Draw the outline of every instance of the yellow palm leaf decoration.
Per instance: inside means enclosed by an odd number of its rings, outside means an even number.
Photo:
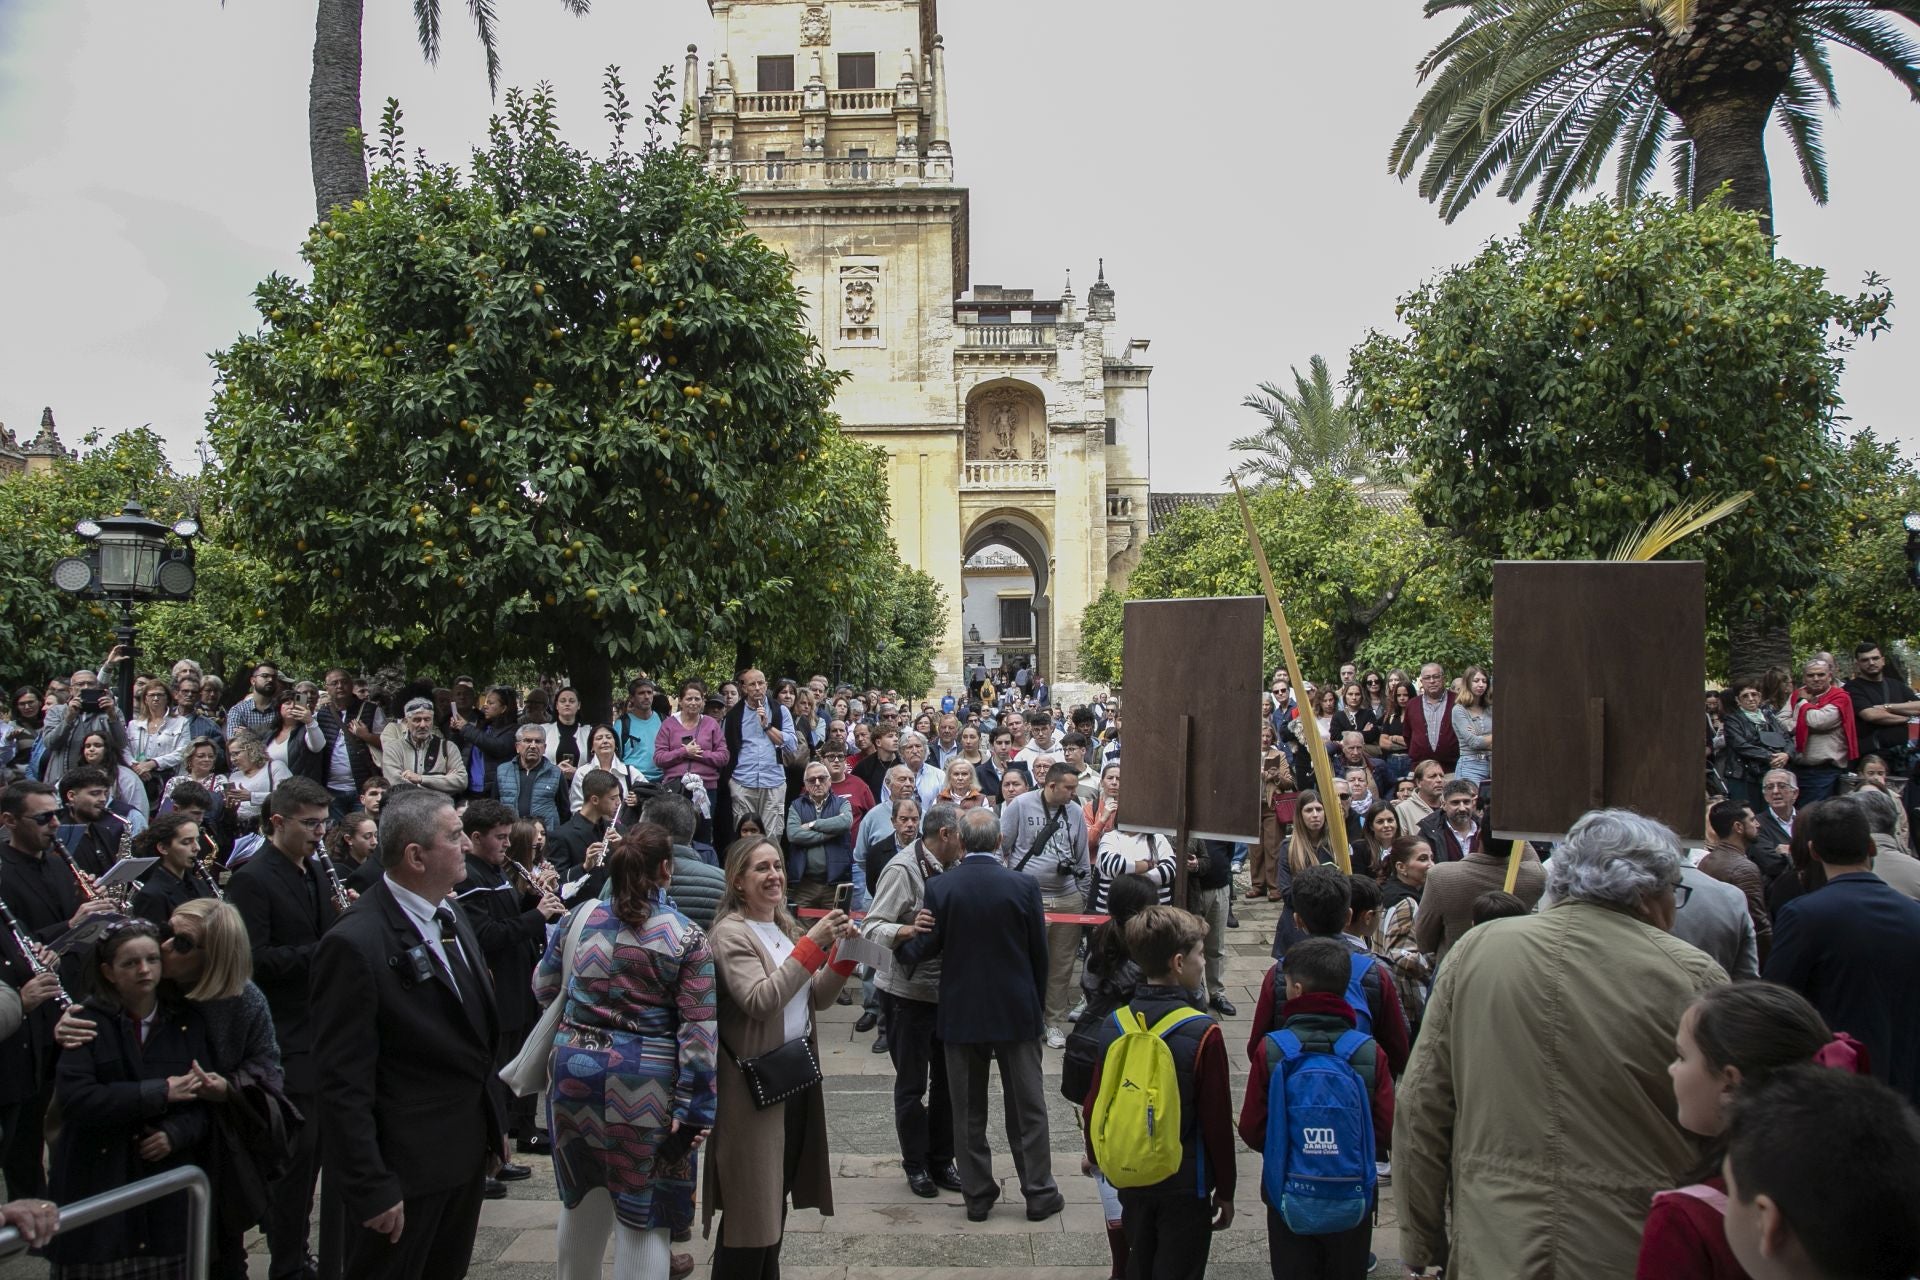
[[[1670,34],[1677,34],[1687,29],[1691,23],[1694,0],[1641,0],[1642,8],[1662,24]]]
[[[1753,496],[1752,491],[1743,491],[1718,502],[1701,499],[1684,502],[1641,526],[1618,544],[1609,558],[1613,561],[1648,561],[1673,544],[1715,523],[1743,507]]]

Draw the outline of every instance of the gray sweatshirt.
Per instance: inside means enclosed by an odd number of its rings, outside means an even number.
[[[1055,897],[1085,890],[1089,885],[1089,855],[1086,822],[1078,804],[1069,801],[1045,848],[1026,861],[1023,873],[1036,879],[1044,897]],[[1002,815],[1002,855],[1008,866],[1019,869],[1037,836],[1050,820],[1043,793],[1038,789],[1021,794],[1004,808]],[[1060,870],[1063,860],[1068,860],[1075,874],[1067,875]]]

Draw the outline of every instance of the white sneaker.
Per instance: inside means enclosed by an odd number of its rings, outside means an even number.
[[[1384,1161],[1376,1161],[1377,1184],[1382,1185],[1389,1185],[1391,1180],[1391,1173],[1390,1162]]]
[[[1046,1043],[1049,1048],[1058,1050],[1064,1048],[1066,1042],[1064,1034],[1059,1030],[1051,1027],[1047,1029]]]

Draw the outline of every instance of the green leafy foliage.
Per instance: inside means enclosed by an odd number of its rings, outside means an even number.
[[[1865,432],[1850,440],[1840,463],[1825,481],[1843,497],[1826,532],[1821,559],[1831,574],[1809,594],[1795,618],[1793,630],[1796,653],[1823,650],[1846,656],[1859,641],[1911,644],[1920,634],[1920,592],[1909,582],[1902,517],[1920,509],[1920,473],[1890,445]]]
[[[1453,589],[1445,545],[1406,508],[1369,506],[1352,483],[1327,477],[1309,487],[1283,480],[1248,496],[1303,669],[1308,679],[1330,676],[1343,661],[1360,653],[1370,660],[1413,661],[1402,646],[1430,641],[1438,652],[1416,649],[1419,661],[1462,652],[1485,658],[1485,630],[1474,633],[1475,615]],[[1260,595],[1262,589],[1237,504],[1230,500],[1212,508],[1195,505],[1179,509],[1148,541],[1128,583],[1127,599]],[[1108,590],[1082,616],[1082,661],[1092,678],[1118,683],[1122,675],[1123,600]],[[1269,669],[1280,664],[1278,638],[1269,630],[1264,661]]]
[[[1629,530],[1685,499],[1755,492],[1743,510],[1682,544],[1678,554],[1708,562],[1708,616],[1734,636],[1785,627],[1795,602],[1830,578],[1823,540],[1846,496],[1824,481],[1842,456],[1835,425],[1844,354],[1858,338],[1883,331],[1892,296],[1876,277],[1853,299],[1829,292],[1820,271],[1774,257],[1752,217],[1710,202],[1693,211],[1657,200],[1622,209],[1598,203],[1552,215],[1407,296],[1398,309],[1405,335],[1372,334],[1353,352],[1350,375],[1366,438],[1407,476],[1420,517],[1458,537],[1483,585],[1493,560],[1603,558]],[[1734,653],[1736,672],[1757,655]]]
[[[1336,389],[1324,356],[1312,356],[1308,374],[1292,369],[1294,388],[1291,392],[1274,383],[1264,383],[1241,403],[1267,420],[1259,433],[1232,441],[1231,449],[1253,455],[1236,464],[1235,474],[1245,480],[1266,484],[1281,479],[1307,480],[1324,474],[1354,480],[1365,476],[1372,460],[1361,438],[1350,395],[1342,396]]]
[[[86,437],[76,458],[58,460],[49,471],[0,480],[0,577],[0,680],[9,688],[97,664],[106,654],[119,618],[117,609],[58,590],[49,579],[54,561],[85,549],[73,530],[78,520],[116,514],[129,497],[138,497],[152,517],[167,524],[192,513],[206,522],[195,481],[173,473],[157,433],[143,426],[103,441],[97,432]],[[202,540],[197,561],[198,587],[191,601],[143,605],[135,610],[141,671],[155,670],[182,655],[207,660],[212,655],[253,652],[269,638],[268,622],[251,617],[250,589],[235,571],[247,558]]]
[[[209,420],[236,543],[249,546],[274,566],[260,603],[294,629],[372,662],[400,655],[419,665],[553,664],[568,671],[595,703],[615,663],[673,671],[716,651],[797,648],[792,628],[826,628],[856,576],[897,574],[872,461],[842,441],[829,408],[837,381],[811,340],[787,260],[747,232],[740,203],[691,156],[666,142],[672,88],[661,78],[638,154],[626,150],[626,97],[609,71],[610,151],[595,158],[560,140],[551,93],[513,91],[467,172],[405,159],[397,108],[388,107],[369,195],[316,226],[302,248],[312,279],[270,278],[255,291],[263,326],[215,356],[221,379]],[[851,622],[872,627],[885,611],[862,600]]]

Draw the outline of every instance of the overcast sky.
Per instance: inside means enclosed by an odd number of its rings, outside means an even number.
[[[972,280],[1056,294],[1070,268],[1081,299],[1103,254],[1127,334],[1152,339],[1155,489],[1215,488],[1230,464],[1228,441],[1259,426],[1240,399],[1320,352],[1343,374],[1346,354],[1370,326],[1391,326],[1394,299],[1520,222],[1525,210],[1487,197],[1451,228],[1384,168],[1388,146],[1418,94],[1412,66],[1444,29],[1419,17],[1420,0],[1230,0],[1191,8],[1094,0],[949,0],[943,5],[958,176],[972,191]],[[211,377],[207,354],[253,323],[248,292],[268,272],[300,270],[295,249],[313,215],[305,126],[314,6],[289,0],[0,0],[0,418],[24,438],[50,403],[69,445],[91,427],[111,432],[151,421],[186,465],[202,433]],[[1870,268],[1889,277],[1900,300],[1893,333],[1852,357],[1843,387],[1851,417],[1920,451],[1912,388],[1920,357],[1920,239],[1910,234],[1920,188],[1920,111],[1890,77],[1851,54],[1837,56],[1844,108],[1828,121],[1833,204],[1813,206],[1781,138],[1773,138],[1776,214],[1784,255],[1828,269],[1832,287],[1851,292]],[[500,3],[505,84],[555,83],[570,136],[595,148],[606,140],[597,87],[604,65],[619,62],[637,101],[655,70],[697,42],[703,61],[714,53],[704,0],[598,0],[589,18],[571,19],[551,0]],[[462,0],[444,0],[446,52],[437,68],[422,63],[405,0],[366,0],[364,104],[370,128],[385,97],[401,98],[411,141],[441,161],[464,160],[493,108]]]

